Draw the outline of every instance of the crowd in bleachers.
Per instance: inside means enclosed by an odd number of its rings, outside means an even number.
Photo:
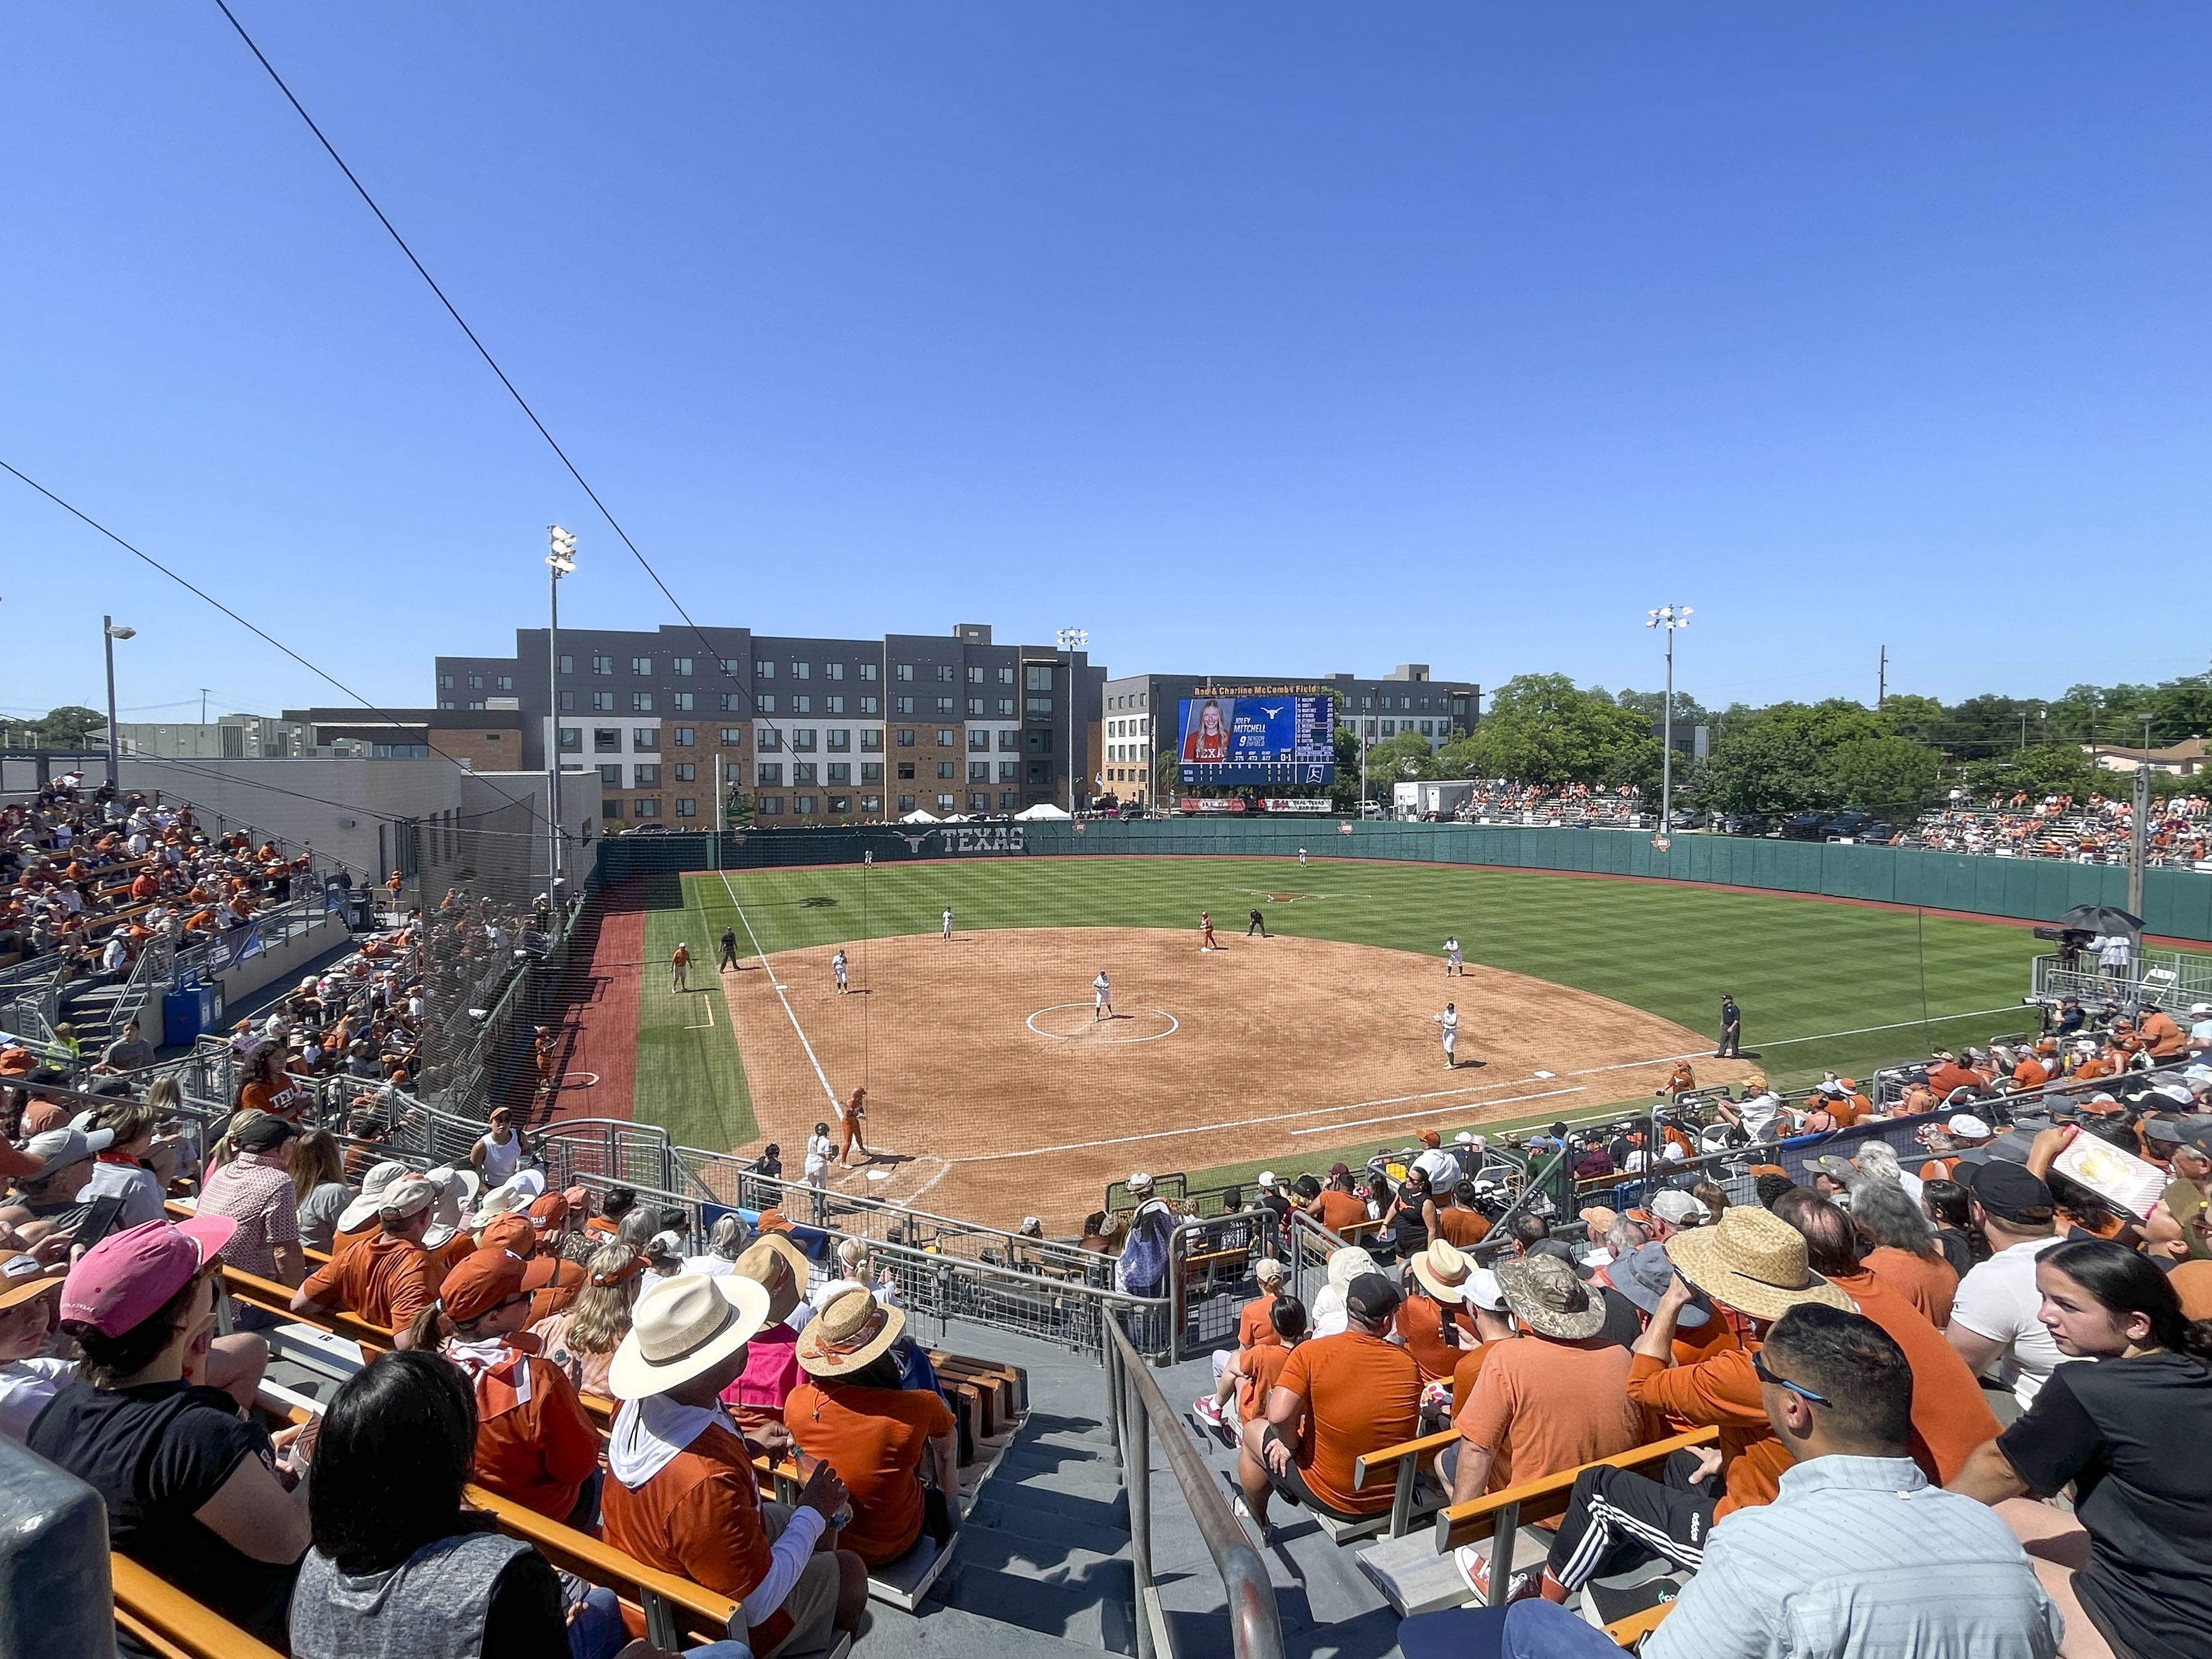
[[[1266,1546],[1287,1522],[1352,1528],[1392,1511],[1396,1463],[1411,1457],[1447,1522],[1553,1494],[1552,1518],[1501,1568],[1504,1539],[1460,1546],[1451,1559],[1465,1600],[1504,1605],[1407,1619],[1400,1638],[1408,1659],[1615,1651],[1601,1626],[1665,1601],[1646,1654],[1969,1654],[2179,1659],[2212,1644],[2212,1006],[2099,1019],[2068,1005],[2048,1036],[1896,1069],[1872,1091],[1839,1077],[1787,1099],[1755,1075],[1732,1097],[1678,1071],[1653,1116],[1532,1137],[1510,1149],[1430,1133],[1369,1171],[1260,1178],[1260,1204],[1329,1231],[1265,1230],[1282,1252],[1326,1249],[1326,1276],[1310,1305],[1288,1292],[1285,1263],[1270,1257],[1193,1419],[1237,1450],[1242,1513]],[[1194,1222],[1139,1172],[1118,1243],[1126,1264],[1139,1234]],[[1783,1140],[1850,1130],[1828,1155],[1798,1145],[1796,1177],[1773,1160]],[[1638,1450],[1684,1434],[1706,1437],[1633,1469]]]
[[[1912,834],[1920,844],[1933,850],[2062,860],[2087,864],[2124,862],[2130,854],[2135,811],[2131,799],[2094,793],[2081,799],[2063,793],[2035,798],[2017,791],[1978,799],[1964,789],[1953,791],[1948,805],[1923,816]],[[2212,800],[2191,793],[2154,803],[2146,827],[2146,860],[2154,865],[2192,867],[2212,857]]]

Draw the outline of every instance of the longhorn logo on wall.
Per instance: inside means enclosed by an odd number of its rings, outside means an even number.
[[[1017,825],[975,826],[945,825],[917,832],[895,831],[897,840],[904,843],[911,858],[1026,853],[1024,828]],[[933,838],[937,844],[933,848],[929,845]]]

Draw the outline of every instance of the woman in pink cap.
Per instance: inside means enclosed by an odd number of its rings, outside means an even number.
[[[268,1351],[258,1337],[216,1337],[216,1255],[235,1228],[229,1218],[204,1217],[177,1225],[156,1220],[110,1237],[83,1255],[62,1285],[60,1325],[83,1352],[77,1372],[31,1426],[28,1448],[94,1486],[106,1505],[112,1547],[264,1641],[282,1647],[293,1577],[310,1536],[296,1429],[272,1439],[240,1415],[241,1401],[252,1400]]]

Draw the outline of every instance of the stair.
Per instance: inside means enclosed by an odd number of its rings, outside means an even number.
[[[59,1021],[71,1024],[82,1054],[94,1060],[122,1033],[112,1029],[114,1008],[125,988],[103,978],[78,980],[63,994],[59,1008]]]

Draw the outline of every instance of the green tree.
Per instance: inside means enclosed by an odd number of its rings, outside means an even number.
[[[1402,732],[1392,738],[1378,741],[1368,752],[1368,771],[1370,790],[1376,799],[1386,799],[1381,786],[1392,782],[1409,781],[1437,775],[1430,741],[1413,732]]]
[[[1847,805],[1893,817],[1915,815],[1933,793],[1942,760],[1936,750],[1913,739],[1893,735],[1857,737],[1838,745],[1826,757],[1826,781],[1833,793]]]
[[[36,725],[42,745],[55,748],[80,748],[87,746],[93,732],[105,730],[107,722],[104,714],[82,706],[64,705],[52,708]]]
[[[2100,777],[2088,757],[2075,744],[2034,745],[1966,763],[1966,782],[1978,795],[2022,793],[2037,800],[2048,794],[2069,793],[2082,799],[2101,784],[2109,788],[2112,773]]]
[[[1662,752],[1643,714],[1614,706],[1609,696],[1580,690],[1564,675],[1530,675],[1510,679],[1494,696],[1492,711],[1468,738],[1452,745],[1451,764],[1466,766],[1468,775],[1546,785],[1578,782],[1595,786],[1644,785],[1658,776]]]
[[[1802,731],[1784,721],[1756,721],[1733,730],[1713,747],[1709,762],[1694,777],[1695,799],[1708,810],[1760,818],[1781,817],[1834,805],[1835,799],[1817,746]]]

